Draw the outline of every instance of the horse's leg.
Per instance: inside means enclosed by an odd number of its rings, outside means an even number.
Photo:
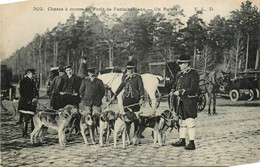
[[[211,115],[211,111],[210,113],[211,109],[211,104],[212,96],[212,92],[208,92],[208,114]]]
[[[122,97],[123,93],[121,92],[117,97],[118,103],[119,111],[123,113],[124,109],[123,108],[123,98]]]
[[[145,89],[149,96],[151,100],[152,104],[153,114],[157,113],[156,112],[157,107],[157,103],[156,94],[157,86],[156,85],[153,87],[147,87],[149,88],[145,87]]]
[[[216,95],[217,95],[215,91],[213,94],[213,114],[216,114]]]

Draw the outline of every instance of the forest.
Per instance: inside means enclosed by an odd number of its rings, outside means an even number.
[[[138,68],[140,73],[149,72],[148,64],[154,62],[175,61],[181,53],[188,53],[192,58],[192,67],[205,72],[211,70],[220,65],[224,68],[226,72],[230,72],[236,76],[239,72],[251,70],[252,69],[259,70],[260,32],[260,13],[255,5],[250,1],[241,2],[240,8],[230,12],[227,18],[217,15],[207,24],[201,17],[204,11],[198,11],[191,16],[185,24],[181,21],[184,16],[184,11],[179,5],[173,6],[170,11],[158,12],[148,10],[144,11],[133,10],[125,12],[119,16],[115,14],[109,14],[103,11],[98,14],[89,9],[94,8],[91,6],[86,7],[81,16],[76,19],[75,15],[72,13],[65,23],[59,23],[52,30],[48,29],[42,34],[35,34],[34,39],[25,46],[17,50],[7,59],[0,63],[11,67],[13,71],[14,80],[19,80],[21,75],[28,68],[34,68],[45,82],[50,72],[50,68],[57,66],[73,65],[75,72],[79,68],[81,56],[87,56],[89,66],[93,66],[99,70],[109,67],[116,67],[123,68],[128,57],[128,53],[132,52],[138,61]]]

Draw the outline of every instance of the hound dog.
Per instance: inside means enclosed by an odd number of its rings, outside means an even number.
[[[161,146],[166,143],[165,142],[166,135],[165,137],[165,132],[168,128],[167,129],[164,127],[168,127],[172,125],[173,116],[171,111],[167,110],[164,110],[162,114],[154,117],[146,116],[139,116],[137,122],[134,122],[138,124],[137,128],[135,128],[133,140],[133,144],[139,143],[140,136],[145,129],[146,128],[148,127],[153,129],[154,137],[154,141],[153,145],[155,148],[158,140],[159,146]]]
[[[100,120],[99,124],[100,128],[100,138],[99,143],[101,148],[103,145],[103,136],[105,135],[106,139],[105,137],[106,146],[108,146],[109,142],[109,137],[112,130],[113,128],[114,130],[115,119],[116,121],[117,116],[114,111],[109,110],[104,112],[100,115]]]
[[[85,113],[87,114],[83,115],[82,116],[80,119],[80,129],[82,136],[84,140],[85,145],[86,145],[87,147],[88,143],[85,132],[86,132],[87,128],[89,131],[89,132],[93,146],[94,144],[95,146],[95,142],[93,136],[93,127],[92,129],[93,124],[93,120],[91,114],[92,113]]]
[[[122,138],[123,148],[125,148],[125,134],[127,137],[128,144],[130,144],[130,130],[132,122],[135,122],[133,121],[137,120],[137,116],[134,112],[128,111],[123,114],[118,114],[116,121],[115,119],[114,132],[114,148],[116,148],[117,142],[117,134],[120,133],[122,134]]]
[[[78,109],[75,107],[71,105],[68,105],[63,108],[58,110],[58,112],[54,112],[42,111],[38,113],[33,117],[34,127],[35,127],[30,137],[30,141],[33,146],[36,142],[36,138],[38,135],[43,133],[42,131],[47,128],[50,128],[58,130],[59,142],[61,146],[65,146],[65,128],[69,123],[73,116],[74,115],[78,113]]]

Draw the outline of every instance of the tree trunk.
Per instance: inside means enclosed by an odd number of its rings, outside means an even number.
[[[34,69],[36,69],[36,65],[35,52],[35,43],[33,43],[33,62],[34,60],[33,65],[34,65]]]
[[[29,51],[28,62],[31,67],[32,62],[31,61],[30,49]]]
[[[57,66],[58,56],[58,42],[56,42],[56,57],[55,61],[56,59],[55,66]]]
[[[101,66],[102,62],[101,64],[101,58],[99,61],[99,71],[101,71],[102,67]]]
[[[69,65],[70,58],[69,55],[69,51],[67,54],[67,65]]]
[[[42,75],[42,66],[43,68],[42,64],[43,60],[42,62],[41,48],[39,48],[39,52],[40,66],[40,72]]]
[[[36,70],[38,74],[39,77],[40,71],[40,56],[38,56],[37,65],[37,70]],[[39,52],[39,54],[40,54],[40,53]]]
[[[194,47],[194,53],[193,64],[193,68],[196,68],[196,45]],[[196,39],[195,42],[196,43]]]
[[[256,56],[255,69],[256,70],[260,69],[259,68],[259,53],[260,47],[258,47]]]
[[[113,65],[113,58],[112,55],[113,57],[112,52],[112,47],[113,46],[109,45],[109,67],[112,67]]]
[[[55,50],[56,46],[56,42],[54,42],[53,49],[53,67],[56,66],[55,62],[56,52],[56,48]]]
[[[47,61],[46,58],[47,60],[46,46],[45,44],[44,57],[44,75],[46,80],[47,78]],[[45,83],[45,82],[44,81],[44,83]]]
[[[168,48],[169,52],[169,60],[171,63],[172,57],[172,56],[170,44],[169,44]]]
[[[237,78],[238,63],[239,49],[239,44],[240,36],[240,32],[239,32],[236,39],[236,54],[235,67],[235,78]]]
[[[245,69],[246,72],[247,70],[248,65],[248,61],[249,47],[249,35],[247,32],[247,43],[246,56]]]
[[[58,50],[58,42],[54,42],[54,58],[53,65],[54,67],[57,66],[57,62]]]

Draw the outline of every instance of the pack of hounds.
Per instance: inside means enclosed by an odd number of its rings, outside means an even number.
[[[154,138],[153,146],[156,147],[165,145],[166,136],[165,132],[168,129],[178,128],[178,124],[176,119],[176,115],[172,112],[168,110],[163,111],[160,115],[156,116],[146,116],[142,115],[142,112],[135,113],[130,111],[122,113],[115,113],[114,111],[110,110],[102,112],[100,115],[91,115],[90,113],[84,116],[80,114],[82,112],[78,108],[72,105],[68,105],[56,111],[49,109],[44,110],[39,112],[33,117],[34,129],[30,135],[30,141],[32,145],[37,145],[37,137],[42,144],[44,135],[48,128],[54,129],[58,131],[59,143],[61,146],[65,146],[67,141],[70,136],[72,131],[75,129],[81,132],[85,145],[88,145],[88,141],[87,139],[86,132],[88,132],[91,139],[92,144],[96,144],[94,136],[94,132],[99,132],[99,143],[100,147],[104,147],[104,141],[106,146],[110,145],[109,144],[109,136],[113,131],[114,143],[114,148],[118,147],[117,146],[118,136],[121,136],[122,140],[122,147],[124,148],[131,143],[130,140],[130,134],[131,124],[134,123],[134,132],[132,140],[132,144],[139,144],[142,132],[147,128],[152,128],[153,132],[153,140]],[[69,133],[66,139],[65,131],[69,128]]]

